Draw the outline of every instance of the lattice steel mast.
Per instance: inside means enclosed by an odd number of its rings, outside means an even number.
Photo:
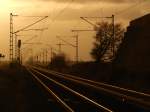
[[[10,15],[10,58],[9,56],[10,61],[13,61],[13,16],[11,12]]]
[[[10,49],[9,60],[12,61],[13,61],[13,54],[14,56],[13,52],[14,54],[13,47],[14,49],[13,41],[14,43],[13,32],[13,17],[18,15],[12,15],[14,14],[10,13],[10,47],[9,51]]]

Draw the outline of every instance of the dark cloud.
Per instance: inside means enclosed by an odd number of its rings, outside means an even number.
[[[51,2],[51,1],[56,2],[62,3],[72,1],[75,3],[89,3],[102,2],[115,3],[126,3],[131,2],[129,3],[133,2],[137,2],[137,0],[131,0],[133,1],[129,0],[35,0],[33,1],[38,1]],[[21,1],[19,0],[14,0],[17,1]],[[29,1],[31,1],[31,0],[27,0]],[[24,0],[26,1],[28,1],[26,0]]]
[[[89,3],[92,2],[90,3],[95,2],[103,2],[116,3],[121,3],[130,2],[134,2],[138,0],[131,0],[133,1],[129,0],[73,0],[74,2],[79,3],[87,3],[85,2]],[[60,3],[60,0],[53,0],[55,1],[59,1]],[[48,1],[50,0],[46,0]],[[67,0],[63,0],[65,1]]]

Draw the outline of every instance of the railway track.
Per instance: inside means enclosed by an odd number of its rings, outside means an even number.
[[[115,111],[122,112],[142,112],[148,112],[150,109],[150,95],[148,94],[143,93],[114,86],[102,83],[97,82],[79,77],[74,76],[60,73],[53,71],[37,67],[32,66],[28,66],[27,69],[36,81],[42,85],[48,92],[58,103],[64,109],[69,112],[98,112],[111,112]]]
[[[66,98],[67,99],[71,101],[71,99],[73,99],[72,101],[76,102],[74,100],[74,99],[78,99],[79,101],[76,101],[77,104],[76,105],[78,105],[82,103],[84,106],[90,106],[90,111],[96,111],[94,112],[101,111],[112,112],[112,110],[111,110],[106,107],[105,107],[102,105],[83,95],[76,91],[75,91],[72,89],[51,78],[36,70],[29,68],[27,69],[38,82],[39,83],[49,92],[47,93],[50,93],[53,97],[64,109],[65,110],[69,112],[72,112],[79,111],[78,108],[75,107],[75,104],[74,105],[73,107],[69,106],[71,105],[66,103],[67,102]],[[48,87],[51,86],[52,88]],[[82,100],[84,101],[81,102],[81,100]],[[85,109],[80,109],[83,110]],[[53,88],[52,86],[53,84]],[[88,107],[84,107],[86,108]],[[86,111],[88,111],[87,109]]]

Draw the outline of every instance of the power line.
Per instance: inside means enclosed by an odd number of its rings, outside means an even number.
[[[14,33],[14,34],[27,29],[28,28],[34,25],[47,18],[49,16],[45,16],[41,19],[40,19],[32,24],[28,25],[25,27],[15,32]]]
[[[51,24],[54,23],[59,16],[63,13],[64,13],[67,8],[75,1],[73,0],[72,0],[61,10],[60,11],[52,20],[49,24],[49,26],[53,25]]]
[[[24,41],[25,43],[32,40],[38,36],[36,35],[34,36],[29,39]]]
[[[43,31],[49,29],[47,28],[41,28],[39,29],[33,29],[21,30],[24,31]]]
[[[115,16],[118,16],[136,7],[148,1],[144,0],[144,1],[140,1],[135,4],[124,9],[115,13]]]
[[[28,17],[27,18],[31,17],[31,18],[35,17],[36,18],[42,18],[44,16],[27,16],[19,15],[19,17],[26,17],[24,18]]]
[[[59,43],[55,45],[58,45],[60,55],[62,52],[62,46],[66,44]]]
[[[74,1],[75,0],[70,0],[72,1],[68,3],[57,15],[53,18],[52,22],[54,22],[64,11],[65,13],[65,11]]]
[[[61,38],[59,37],[61,36],[56,36],[56,37],[65,43],[73,47],[76,47],[76,45],[74,45],[67,41]]]

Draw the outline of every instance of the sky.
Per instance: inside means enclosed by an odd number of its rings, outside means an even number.
[[[48,16],[48,18],[33,26],[29,29],[45,28],[49,28],[43,31],[26,31],[18,33],[19,36],[18,39],[21,39],[23,43],[27,41],[31,43],[36,43],[40,42],[43,43],[39,45],[35,44],[32,45],[28,44],[22,44],[22,50],[24,58],[28,59],[27,58],[32,55],[31,50],[32,49],[34,55],[38,55],[46,49],[50,52],[50,45],[57,49],[59,48],[56,44],[62,42],[55,36],[59,36],[72,44],[75,44],[75,38],[70,38],[78,33],[70,31],[75,29],[82,30],[93,29],[93,26],[87,23],[80,19],[80,17],[100,17],[111,16],[113,13],[115,16],[115,22],[120,23],[126,28],[131,20],[150,13],[150,1],[148,0],[90,0],[0,0],[0,26],[1,24],[0,33],[0,52],[6,55],[6,59],[10,58],[9,57],[9,26],[10,12],[19,16],[13,17],[14,31],[16,31],[26,26],[27,25],[31,24],[40,19],[41,16]],[[93,46],[95,32],[91,31],[92,32],[78,32],[79,38],[79,59],[83,61],[87,61],[91,60],[90,52]],[[66,53],[67,57],[72,60],[76,59],[75,58],[75,48],[74,48],[66,44],[62,46],[62,52]],[[106,19],[88,19],[95,24],[95,23],[102,21],[111,21]],[[30,16],[37,16],[35,17],[28,17]],[[37,37],[33,38],[36,34]]]

